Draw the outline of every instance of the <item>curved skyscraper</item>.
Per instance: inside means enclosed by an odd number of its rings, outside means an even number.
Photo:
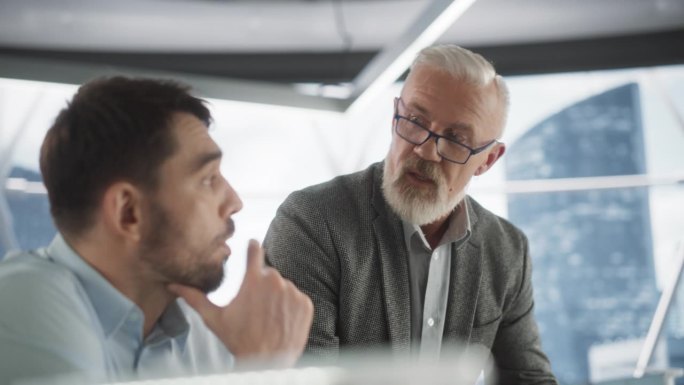
[[[590,367],[588,352],[591,347],[640,338],[646,334],[658,297],[655,280],[649,207],[648,187],[508,194],[509,219],[524,230],[529,237],[534,266],[533,280],[535,286],[536,310],[545,349],[551,359],[557,376],[564,384],[578,384],[588,382]],[[510,147],[506,157],[506,174],[508,180],[546,179],[644,174],[646,170],[638,84],[628,84],[591,97],[568,107],[536,125]]]

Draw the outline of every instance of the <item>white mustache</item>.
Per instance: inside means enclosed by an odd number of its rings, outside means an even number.
[[[402,167],[401,174],[402,177],[409,173],[414,173],[419,175],[423,178],[431,181],[437,185],[441,185],[442,179],[443,181],[443,176],[437,165],[419,158],[408,158]]]

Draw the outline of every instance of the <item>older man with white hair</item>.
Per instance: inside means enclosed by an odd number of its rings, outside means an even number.
[[[487,172],[505,152],[505,145],[499,141],[505,125],[508,105],[508,91],[503,80],[483,57],[458,46],[444,45],[425,48],[415,59],[400,95],[394,101],[391,145],[385,160],[357,173],[338,177],[328,182],[293,193],[280,207],[265,240],[268,262],[310,296],[315,305],[313,325],[306,350],[312,355],[336,357],[341,350],[387,345],[394,351],[429,360],[437,359],[450,344],[481,345],[492,351],[498,374],[498,382],[504,384],[556,384],[548,359],[543,352],[534,316],[530,258],[526,236],[509,222],[491,213],[466,194],[466,188],[472,177]]]

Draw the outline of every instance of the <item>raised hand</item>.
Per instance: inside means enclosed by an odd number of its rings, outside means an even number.
[[[243,362],[265,361],[271,365],[285,367],[294,365],[303,352],[311,325],[313,314],[313,305],[310,299],[296,288],[293,283],[283,278],[276,269],[264,266],[264,251],[256,240],[251,240],[249,244],[246,271],[241,288],[231,303],[224,307],[216,306],[208,300],[205,294],[195,288],[174,284],[169,285],[169,290],[182,298],[201,315],[208,328],[214,332],[235,356],[238,363]]]

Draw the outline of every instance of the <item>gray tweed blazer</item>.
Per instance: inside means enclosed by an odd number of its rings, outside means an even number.
[[[408,352],[410,348],[410,311],[408,258],[401,221],[388,206],[381,191],[382,163],[375,163],[364,171],[338,177],[328,182],[292,193],[279,208],[264,241],[268,262],[311,298],[315,307],[313,324],[306,352],[311,355],[336,357],[340,349],[388,346],[395,352]],[[526,238],[522,232],[505,220],[492,214],[469,197],[468,206],[472,229],[471,237],[457,249],[452,250],[451,277],[443,341],[483,345],[492,351],[501,384],[556,384],[548,359],[541,350],[539,335],[533,313],[530,260]]]

